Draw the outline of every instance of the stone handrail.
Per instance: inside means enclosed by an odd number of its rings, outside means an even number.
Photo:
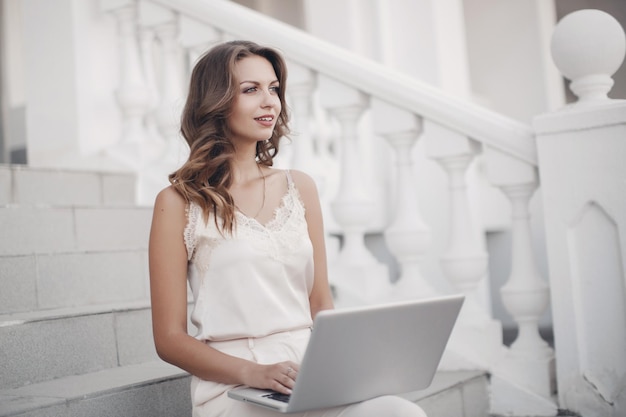
[[[154,3],[171,8],[232,35],[279,47],[289,59],[374,97],[378,97],[394,105],[436,122],[534,165],[537,163],[534,136],[531,127],[469,102],[463,101],[431,86],[346,50],[318,39],[291,26],[257,13],[235,3],[221,0],[208,2],[189,0],[150,0]]]

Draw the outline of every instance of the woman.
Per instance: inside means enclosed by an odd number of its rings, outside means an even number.
[[[302,172],[271,169],[281,138],[288,133],[288,116],[285,103],[286,65],[277,51],[244,41],[233,41],[216,46],[201,58],[193,69],[188,96],[182,117],[181,131],[190,148],[190,156],[183,166],[169,177],[171,185],[159,193],[155,202],[149,249],[153,328],[156,350],[161,358],[189,372],[192,376],[191,396],[194,416],[274,416],[274,412],[229,399],[225,392],[235,385],[272,389],[289,395],[297,377],[298,367],[308,340],[313,319],[319,311],[334,308],[328,282],[321,211],[316,188],[312,179]],[[382,397],[358,404],[306,413],[307,416],[424,416],[422,410],[414,404],[396,397]],[[199,331],[194,338],[187,333],[187,280],[196,301],[190,318]]]

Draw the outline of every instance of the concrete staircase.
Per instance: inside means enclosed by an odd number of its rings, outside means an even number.
[[[182,417],[191,415],[188,374],[162,361],[157,357],[152,341],[149,305],[149,285],[147,263],[147,246],[152,208],[135,206],[135,178],[132,174],[65,171],[0,165],[0,416],[42,416]],[[419,402],[431,417],[457,416],[483,417],[488,414],[487,377],[483,372],[440,372],[429,389],[405,395],[412,400]]]

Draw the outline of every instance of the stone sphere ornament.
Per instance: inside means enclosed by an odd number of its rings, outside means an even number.
[[[624,30],[616,19],[608,13],[593,9],[584,9],[568,14],[559,21],[553,33],[551,44],[551,50],[553,61],[562,74],[571,81],[570,88],[577,97],[581,103],[589,103],[608,99],[607,95],[614,83],[612,76],[621,66],[626,54],[626,36]]]

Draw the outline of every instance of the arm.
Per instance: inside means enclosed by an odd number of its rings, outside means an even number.
[[[186,202],[173,188],[169,187],[159,193],[155,202],[149,244],[149,261],[153,332],[156,350],[161,359],[203,379],[230,384],[242,384],[260,388],[269,388],[288,394],[294,383],[293,379],[286,375],[288,367],[297,369],[297,365],[290,362],[268,365],[262,365],[222,353],[189,335],[187,331],[187,251],[182,237],[186,223],[185,208]]]
[[[323,220],[319,197],[315,183],[311,177],[302,172],[293,170],[292,176],[305,206],[305,214],[309,236],[313,246],[314,270],[314,284],[309,298],[312,318],[314,318],[319,311],[334,308],[332,296],[329,285],[325,244],[325,232],[323,224]]]

